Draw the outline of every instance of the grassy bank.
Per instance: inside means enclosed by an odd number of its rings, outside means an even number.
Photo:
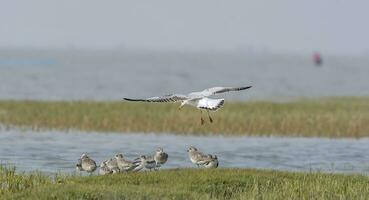
[[[86,177],[80,177],[72,176],[52,178],[38,174],[15,174],[13,170],[0,169],[0,193],[1,199],[367,199],[369,195],[369,178],[365,176],[312,173],[292,173],[272,171],[243,169],[227,169],[205,170],[190,169],[172,170],[166,170],[155,172],[149,172]]]
[[[283,103],[269,102],[251,102],[239,103],[227,102],[222,110],[213,114],[214,124],[207,123],[203,126],[200,125],[200,112],[188,106],[177,112],[177,104],[154,104],[119,102],[57,102],[35,101],[0,101],[0,123],[6,126],[26,126],[34,129],[45,128],[65,130],[74,129],[89,131],[134,132],[162,132],[182,134],[213,134],[236,135],[286,135],[338,137],[361,137],[369,135],[369,97],[332,98],[301,100]]]

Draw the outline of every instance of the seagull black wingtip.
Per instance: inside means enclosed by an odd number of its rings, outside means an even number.
[[[123,99],[123,100],[130,101],[141,101],[137,99],[124,98]]]
[[[247,87],[242,87],[241,90],[245,90],[251,88],[253,86],[245,86]]]

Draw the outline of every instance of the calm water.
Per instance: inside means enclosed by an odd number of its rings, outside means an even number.
[[[2,163],[13,164],[21,171],[40,170],[46,172],[73,172],[76,161],[82,152],[86,152],[99,163],[104,159],[111,157],[117,153],[124,153],[130,160],[141,154],[148,154],[154,151],[158,146],[162,146],[169,155],[169,160],[163,168],[195,167],[190,163],[185,150],[189,145],[194,145],[204,152],[218,155],[221,167],[260,168],[297,171],[313,171],[344,172],[349,173],[353,172],[369,174],[369,138],[361,139],[344,139],[290,138],[260,137],[203,137],[145,134],[118,134],[86,133],[76,132],[70,133],[54,132],[37,132],[13,130],[0,130],[0,159]]]
[[[255,86],[249,91],[235,94],[229,94],[228,98],[239,100],[273,98],[280,98],[343,95],[369,95],[369,61],[368,56],[331,56],[323,55],[324,63],[323,67],[315,67],[312,62],[311,55],[281,55],[254,53],[250,52],[204,53],[158,52],[120,50],[112,51],[99,51],[57,50],[14,50],[0,49],[0,99],[44,99],[48,100],[83,99],[106,100],[119,100],[123,97],[142,97],[159,95],[171,93],[185,93],[210,87],[225,85],[230,86],[251,85]]]

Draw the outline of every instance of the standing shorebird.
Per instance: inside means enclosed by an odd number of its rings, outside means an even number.
[[[134,162],[124,159],[124,158],[123,154],[119,154],[115,155],[115,157],[116,161],[117,159],[117,164],[120,171],[121,172],[129,172],[131,171],[139,165],[138,163],[134,164]]]
[[[203,165],[205,162],[206,159],[207,161],[210,157],[210,156],[203,153],[199,151],[198,150],[198,149],[192,146],[190,146],[187,151],[190,159],[192,163],[197,165],[198,167]]]
[[[162,167],[160,166],[164,164],[167,162],[168,158],[168,154],[163,151],[163,148],[159,147],[156,151],[154,155],[154,159],[156,163],[156,168]]]
[[[200,114],[201,126],[205,122],[202,116],[202,110],[205,110],[207,112],[209,120],[212,124],[213,120],[210,115],[209,111],[216,111],[224,105],[224,99],[212,99],[208,97],[218,94],[233,91],[239,91],[248,89],[253,86],[247,86],[245,87],[215,87],[204,90],[200,92],[192,92],[187,95],[177,94],[172,94],[159,97],[153,97],[145,99],[138,99],[124,98],[124,100],[131,101],[154,102],[161,102],[159,103],[168,102],[182,102],[178,109],[180,110],[183,106],[187,104],[195,107],[200,110],[201,116]]]
[[[89,158],[87,154],[82,154],[80,159],[78,161],[77,166],[76,164],[77,169],[81,171],[85,171],[91,174],[96,170],[97,166],[96,167],[96,162],[90,158]]]

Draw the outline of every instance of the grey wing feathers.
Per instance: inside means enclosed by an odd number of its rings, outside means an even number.
[[[138,158],[136,159],[132,162],[134,166],[135,165],[137,166],[140,165],[142,161]]]
[[[247,86],[245,87],[215,87],[206,89],[201,92],[204,96],[209,96],[217,94],[222,93],[233,91],[239,91],[248,89],[252,87],[253,86]]]
[[[157,102],[161,103],[170,102],[176,102],[185,100],[189,99],[184,95],[179,95],[169,94],[171,95],[167,95],[159,97],[153,97],[145,99],[138,99],[124,98],[124,100],[130,101],[134,101],[151,102]]]

